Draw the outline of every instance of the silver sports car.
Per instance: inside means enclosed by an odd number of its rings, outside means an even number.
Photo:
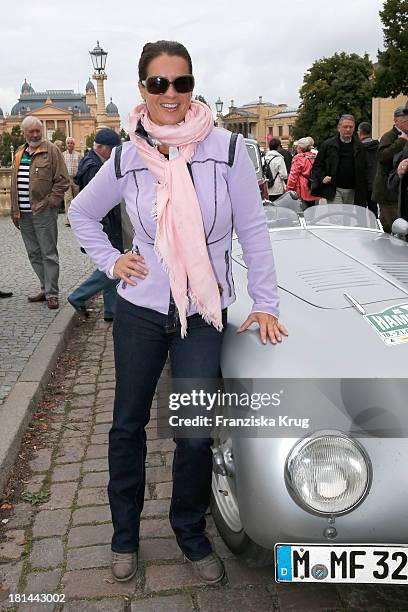
[[[235,333],[252,307],[246,288],[246,266],[238,240],[234,240],[233,254],[236,301],[230,310],[222,358],[222,371],[227,392],[229,387],[248,399],[244,405],[219,409],[215,427],[212,512],[221,535],[235,555],[255,566],[275,562],[276,580],[286,582],[366,582],[388,584],[408,584],[408,536],[407,525],[408,491],[408,399],[408,242],[383,233],[372,213],[361,207],[348,205],[318,205],[299,213],[295,201],[290,208],[275,206],[266,207],[280,290],[281,316],[290,333],[280,346],[262,346],[257,330]],[[261,396],[276,399],[262,405]]]

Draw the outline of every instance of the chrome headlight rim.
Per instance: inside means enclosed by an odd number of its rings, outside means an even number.
[[[366,498],[371,488],[373,471],[371,461],[367,452],[359,440],[355,439],[345,432],[338,430],[317,430],[296,441],[288,455],[285,462],[284,473],[284,477],[287,490],[295,503],[310,514],[321,517],[335,517],[345,515],[351,512],[361,505]],[[310,506],[299,496],[292,483],[291,469],[291,465],[299,453],[306,446],[317,439],[322,437],[343,438],[356,447],[363,457],[367,470],[367,480],[365,488],[359,499],[349,507],[341,511],[331,512],[316,509]]]

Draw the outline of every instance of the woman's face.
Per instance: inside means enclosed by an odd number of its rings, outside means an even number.
[[[145,100],[148,112],[151,120],[158,125],[173,125],[182,122],[190,105],[192,96],[192,92],[186,93],[177,93],[172,83],[165,93],[156,95],[148,93],[147,89],[139,81],[139,88],[142,98]],[[183,75],[190,74],[190,70],[187,61],[183,58],[179,56],[171,56],[163,54],[154,59],[148,64],[147,71],[147,76],[165,76],[172,82],[177,77]]]

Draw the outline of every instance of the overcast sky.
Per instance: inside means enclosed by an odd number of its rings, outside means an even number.
[[[135,0],[71,0],[67,2],[44,0],[37,2],[19,0],[2,4],[0,19],[0,107],[7,113],[19,97],[22,82],[26,77],[36,91],[51,89],[71,89],[84,93],[86,83],[93,70],[89,53],[98,40],[108,54],[106,69],[109,78],[105,83],[106,104],[111,96],[118,107],[125,129],[129,112],[140,99],[137,87],[137,65],[143,43],[164,38],[178,40],[187,46],[192,57],[196,83],[196,93],[202,94],[213,108],[218,95],[224,100],[224,114],[232,98],[237,106],[262,97],[264,101],[298,106],[298,94],[305,72],[316,59],[341,51],[363,53],[367,52],[372,60],[376,60],[377,50],[382,47],[382,32],[379,14],[383,0],[263,0],[259,2],[214,0],[183,0],[139,2]]]

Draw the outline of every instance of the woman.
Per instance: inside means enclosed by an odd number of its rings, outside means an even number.
[[[272,202],[281,196],[285,191],[285,182],[287,178],[287,168],[284,157],[278,150],[281,144],[280,140],[276,138],[272,138],[269,143],[269,150],[266,154],[264,164],[268,165],[269,171],[266,175],[268,179],[268,186],[269,200]]]
[[[293,159],[291,168],[286,187],[286,191],[295,191],[298,195],[306,208],[315,204],[320,198],[311,195],[309,180],[311,172],[316,156],[315,150],[312,150],[314,142],[311,137],[300,138],[296,143],[296,154]]]
[[[109,437],[109,458],[110,480],[108,488],[114,531],[112,542],[112,572],[117,581],[129,580],[136,572],[140,521],[145,489],[146,426],[156,385],[169,352],[172,376],[176,378],[214,378],[219,376],[221,342],[226,320],[226,307],[234,301],[231,267],[232,216],[248,267],[248,290],[254,301],[253,310],[238,331],[242,332],[255,322],[259,325],[262,342],[280,342],[286,330],[278,321],[278,299],[273,259],[255,175],[241,136],[235,140],[227,130],[214,129],[211,111],[205,104],[191,100],[194,82],[190,55],[183,45],[168,40],[145,44],[139,63],[139,89],[143,100],[130,117],[130,142],[115,150],[96,176],[70,205],[71,225],[81,244],[104,272],[121,280],[113,329],[114,339],[116,382],[113,422]],[[212,461],[211,438],[177,438],[173,464],[173,490],[170,512],[170,521],[180,547],[203,582],[214,583],[222,579],[225,570],[205,534],[205,513],[210,501]],[[110,244],[99,223],[109,210],[123,198],[135,232],[132,252],[122,255]]]

